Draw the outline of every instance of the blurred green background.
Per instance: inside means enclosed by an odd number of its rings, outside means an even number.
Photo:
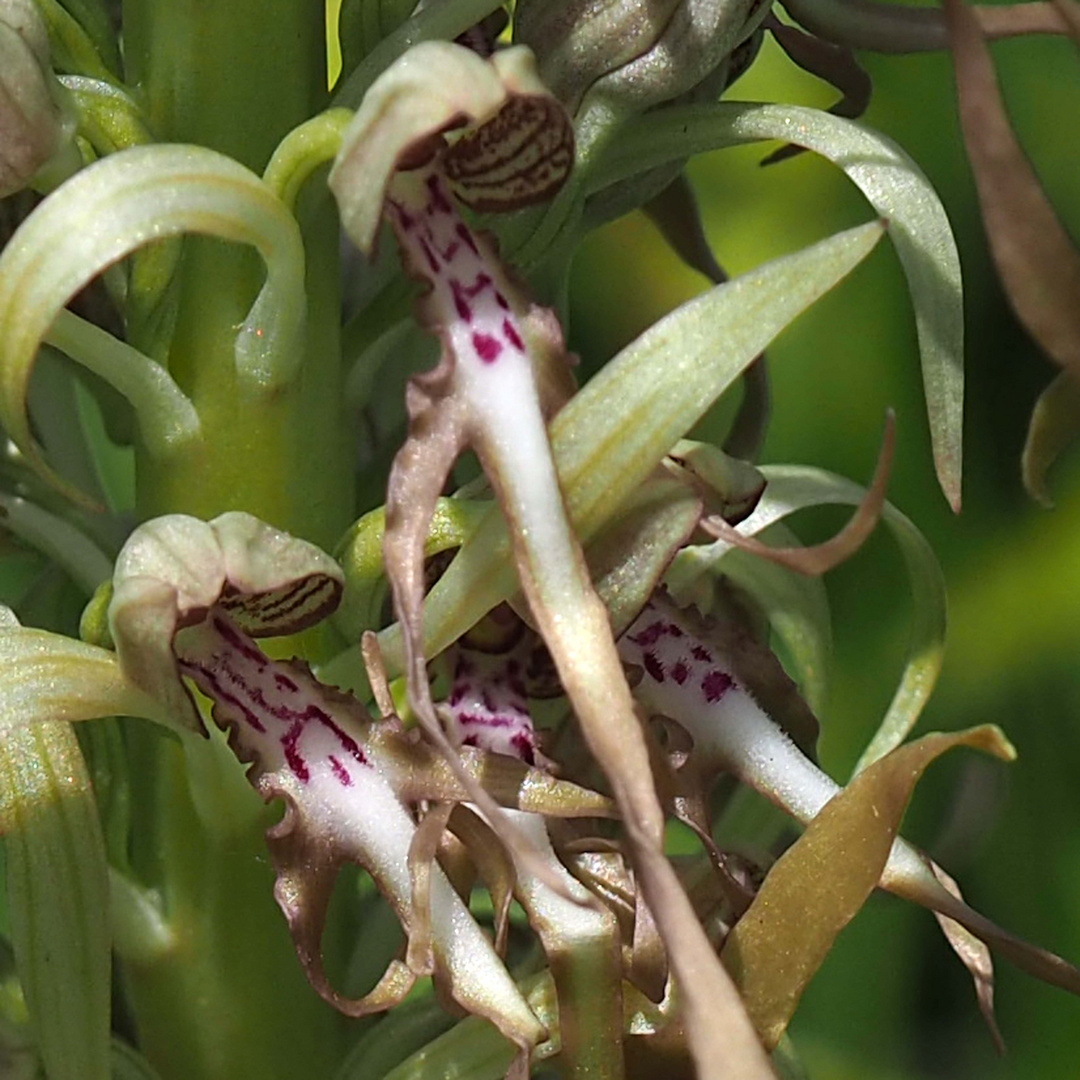
[[[1063,459],[1051,478],[1057,509],[1040,511],[1019,485],[1019,457],[1031,407],[1053,371],[1013,320],[992,272],[958,128],[950,60],[943,56],[864,57],[876,91],[865,122],[897,140],[921,165],[941,195],[956,233],[965,275],[968,344],[964,511],[954,518],[934,482],[911,311],[898,261],[887,244],[770,349],[775,413],[762,461],[815,464],[865,482],[873,469],[887,405],[897,412],[898,448],[889,497],[926,533],[943,564],[949,588],[950,625],[945,670],[918,732],[997,722],[1019,748],[1019,762],[1007,767],[964,751],[934,767],[917,792],[904,829],[957,876],[971,904],[1016,933],[1080,962],[1080,500],[1080,452]],[[843,935],[800,1007],[791,1033],[814,1080],[910,1080],[927,1077],[1052,1079],[1080,1077],[1080,1002],[1002,963],[997,965],[998,1017],[1010,1054],[999,1060],[976,1008],[970,981],[927,912],[877,895]],[[809,154],[763,169],[757,164],[770,147],[762,143],[694,160],[689,169],[718,260],[733,274],[870,217],[870,208],[839,171]],[[899,676],[910,608],[905,574],[892,540],[882,533],[828,579],[835,639],[829,704],[822,717],[822,764],[843,780],[882,716]],[[590,366],[603,361],[661,315],[706,286],[669,253],[644,215],[634,214],[592,236],[575,262],[570,343]],[[1066,225],[1080,232],[1080,54],[1068,40],[1023,39],[994,45],[999,73],[1017,129]],[[836,92],[795,68],[769,40],[751,71],[728,93],[730,98],[829,106]],[[807,515],[804,540],[820,539],[843,518]],[[731,413],[731,402],[708,419],[703,430],[719,437]]]

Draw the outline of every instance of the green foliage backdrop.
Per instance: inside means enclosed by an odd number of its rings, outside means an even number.
[[[876,87],[866,123],[890,135],[914,157],[941,195],[957,235],[965,276],[968,345],[964,510],[953,518],[933,479],[911,310],[895,253],[883,244],[859,271],[787,331],[770,352],[775,408],[763,461],[799,460],[865,479],[871,472],[887,405],[897,411],[898,448],[889,497],[924,530],[943,563],[949,590],[950,624],[944,672],[919,730],[950,730],[988,721],[1002,724],[1022,755],[1014,767],[972,756],[943,764],[923,782],[905,830],[948,864],[971,900],[1022,934],[1072,958],[1080,955],[1080,786],[1080,454],[1065,457],[1052,478],[1057,507],[1049,513],[1029,502],[1020,485],[1019,457],[1032,404],[1053,373],[1012,317],[992,273],[957,124],[951,62],[946,56],[862,57]],[[1075,1001],[998,963],[999,1020],[1011,1052],[999,1060],[976,1010],[967,978],[926,913],[878,895],[842,936],[801,1006],[791,1030],[812,1076],[830,1080],[912,1080],[971,1077],[1052,1080],[1074,1076],[1080,1019]],[[694,161],[690,167],[710,239],[724,268],[734,274],[862,219],[866,203],[839,172],[810,154],[761,169],[761,145],[725,151]],[[828,578],[835,636],[829,705],[823,716],[822,759],[833,776],[846,775],[886,707],[899,668],[909,612],[905,578],[892,540],[882,534]],[[676,261],[643,215],[635,214],[594,235],[576,262],[570,339],[587,366],[602,361],[667,309],[704,288],[703,281]],[[993,47],[1017,132],[1073,235],[1080,229],[1080,150],[1070,118],[1080,114],[1076,48],[1065,39],[1023,39]],[[753,68],[728,96],[829,106],[835,92],[792,67],[770,38]],[[837,519],[803,517],[805,540],[819,539]],[[722,432],[731,408],[710,418],[713,434]]]

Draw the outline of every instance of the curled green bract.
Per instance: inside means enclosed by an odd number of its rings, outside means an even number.
[[[303,353],[300,343],[305,311],[303,250],[298,225],[266,185],[249,170],[221,154],[201,147],[157,145],[134,148],[112,155],[83,170],[45,200],[22,225],[0,259],[0,419],[12,440],[41,472],[75,497],[79,494],[56,478],[33,443],[24,405],[37,349],[54,328],[74,330],[73,315],[57,321],[68,301],[99,273],[149,242],[191,231],[255,246],[267,264],[267,279],[236,336],[235,355],[239,378],[252,387],[271,388],[290,379]],[[159,445],[197,434],[198,419],[190,402],[160,366],[96,328],[83,325],[76,340],[66,335],[74,359],[92,367],[134,403],[144,433]]]
[[[588,182],[594,191],[663,164],[717,148],[770,139],[781,139],[816,152],[842,168],[884,219],[906,275],[915,310],[925,392],[937,473],[943,491],[953,509],[959,511],[961,497],[963,393],[963,310],[959,257],[946,214],[936,193],[915,163],[892,141],[854,122],[815,109],[784,105],[722,103],[717,105],[676,107],[638,118],[626,126],[617,142],[607,147]]]

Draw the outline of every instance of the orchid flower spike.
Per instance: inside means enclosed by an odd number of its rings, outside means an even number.
[[[384,554],[402,634],[409,700],[426,735],[466,781],[431,698],[423,646],[424,548],[431,516],[454,461],[467,446],[476,451],[510,527],[512,554],[529,610],[544,640],[590,749],[607,776],[624,822],[640,887],[660,931],[683,997],[690,1044],[703,1078],[711,1078],[731,1051],[759,1075],[768,1075],[765,1056],[663,850],[664,816],[654,786],[648,749],[614,643],[606,609],[593,586],[578,540],[570,525],[547,432],[546,417],[565,401],[569,385],[561,331],[553,314],[529,302],[487,239],[472,230],[455,205],[453,192],[483,211],[514,208],[552,195],[572,165],[570,121],[534,76],[529,51],[509,49],[485,61],[460,46],[433,43],[410,50],[375,82],[346,131],[329,179],[346,230],[362,250],[371,251],[384,212],[397,236],[405,264],[428,288],[419,305],[420,320],[438,335],[443,347],[439,365],[410,382],[407,397],[410,431],[394,462],[388,487]],[[547,861],[479,788],[470,792],[510,852],[555,891],[574,899]],[[451,143],[446,132],[465,121],[473,123]]]
[[[318,682],[302,662],[270,660],[255,643],[257,637],[294,633],[314,623],[335,606],[341,591],[341,571],[324,552],[241,513],[228,513],[207,524],[179,514],[157,519],[137,529],[119,555],[109,622],[123,667],[137,686],[182,713],[191,729],[201,728],[199,713],[180,677],[187,677],[212,703],[213,721],[229,732],[230,745],[241,762],[250,763],[249,780],[265,800],[282,798],[288,806],[283,820],[267,834],[278,877],[276,895],[312,984],[333,1005],[352,1016],[386,1008],[402,999],[419,973],[396,959],[372,992],[358,1000],[346,1000],[329,983],[321,964],[321,938],[327,905],[340,865],[353,861],[370,872],[407,930],[429,941],[433,971],[462,1008],[489,1019],[523,1050],[538,1043],[544,1033],[488,940],[438,865],[430,868],[428,925],[418,926],[413,911],[412,849],[417,830],[410,801],[462,798],[464,792],[445,777],[445,767],[405,735],[394,718],[375,724],[356,700]]]

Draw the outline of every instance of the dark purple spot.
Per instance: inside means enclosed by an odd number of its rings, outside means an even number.
[[[490,693],[486,689],[482,691],[481,698],[484,708],[491,713],[495,713],[497,710]]]
[[[700,645],[695,645],[692,649],[693,657],[697,660],[704,663],[711,663],[713,659],[712,655],[709,650]]]
[[[664,631],[664,626],[663,622],[657,621],[629,639],[642,647],[647,647],[656,643],[662,635]]]
[[[429,206],[431,212],[451,213],[451,205],[439,186],[439,180],[437,176],[432,175],[428,177],[426,182],[431,198]]]
[[[467,299],[467,291],[463,285],[457,280],[452,278],[449,283],[455,307],[458,317],[467,322],[471,322],[472,318],[472,311]]]
[[[479,255],[479,251],[474,239],[467,227],[464,223],[460,222],[455,227],[455,233],[470,249],[474,254]]]
[[[483,716],[473,713],[462,713],[457,716],[458,723],[463,726],[479,726],[491,728],[503,728],[514,726],[517,722],[514,718],[498,715]]]
[[[655,654],[651,652],[645,651],[642,657],[644,668],[653,679],[659,683],[663,683],[665,678],[663,666]]]
[[[438,274],[440,271],[440,265],[431,247],[426,240],[420,238],[418,242],[421,249],[428,263],[429,268],[432,274]]]
[[[448,263],[452,262],[455,256],[460,249],[460,245],[457,241],[453,241],[444,249],[439,249],[439,253],[444,263]]]
[[[479,746],[477,736],[471,735],[462,739],[462,745],[475,748]]]
[[[345,767],[335,756],[329,755],[328,759],[335,776],[343,786],[348,787],[352,785],[352,779]]]
[[[535,763],[534,747],[530,738],[526,733],[522,732],[511,737],[510,742],[520,759],[530,766]]]
[[[678,685],[684,684],[689,675],[689,669],[685,663],[680,660],[673,665],[670,672],[671,676]]]
[[[316,706],[310,705],[301,716],[305,720],[314,719],[332,732],[337,738],[343,749],[361,765],[368,765],[366,756],[356,741],[344,731],[340,727],[331,717]]]
[[[388,200],[390,205],[396,213],[401,227],[404,231],[410,231],[415,225],[415,221],[412,217],[406,210],[404,206],[393,199]]]
[[[274,679],[276,686],[280,689],[296,692],[299,686],[289,677],[279,672],[274,672]]]
[[[486,272],[480,272],[477,276],[473,284],[469,286],[467,292],[470,297],[475,297],[494,284],[491,278]]]
[[[524,344],[519,334],[509,319],[504,319],[502,326],[502,330],[504,335],[514,348],[520,352],[524,352]]]
[[[674,623],[669,623],[667,627],[667,632],[669,636],[678,639],[684,637],[684,631]]]
[[[226,620],[216,617],[212,620],[214,627],[223,639],[246,659],[254,664],[261,672],[269,662],[266,656],[231,625]]]
[[[711,704],[719,701],[727,692],[733,684],[731,677],[726,673],[718,670],[712,670],[703,678],[701,686],[707,702]]]
[[[497,361],[504,347],[494,336],[480,332],[474,332],[472,336],[472,345],[480,359],[486,363],[493,363]]]
[[[509,303],[501,292],[496,291],[495,296],[497,305],[503,310],[509,310]]]
[[[206,667],[182,660],[180,664],[181,670],[195,680],[203,691],[218,704],[232,707],[248,725],[258,732],[264,733],[266,729],[255,712],[248,707],[243,701],[225,689],[212,671]]]
[[[457,706],[463,699],[465,695],[465,689],[458,687],[454,687],[449,697],[448,702],[451,707]]]
[[[311,777],[306,763],[300,754],[297,745],[303,731],[303,722],[298,719],[281,738],[281,743],[287,763],[294,774],[300,781],[306,784]]]

